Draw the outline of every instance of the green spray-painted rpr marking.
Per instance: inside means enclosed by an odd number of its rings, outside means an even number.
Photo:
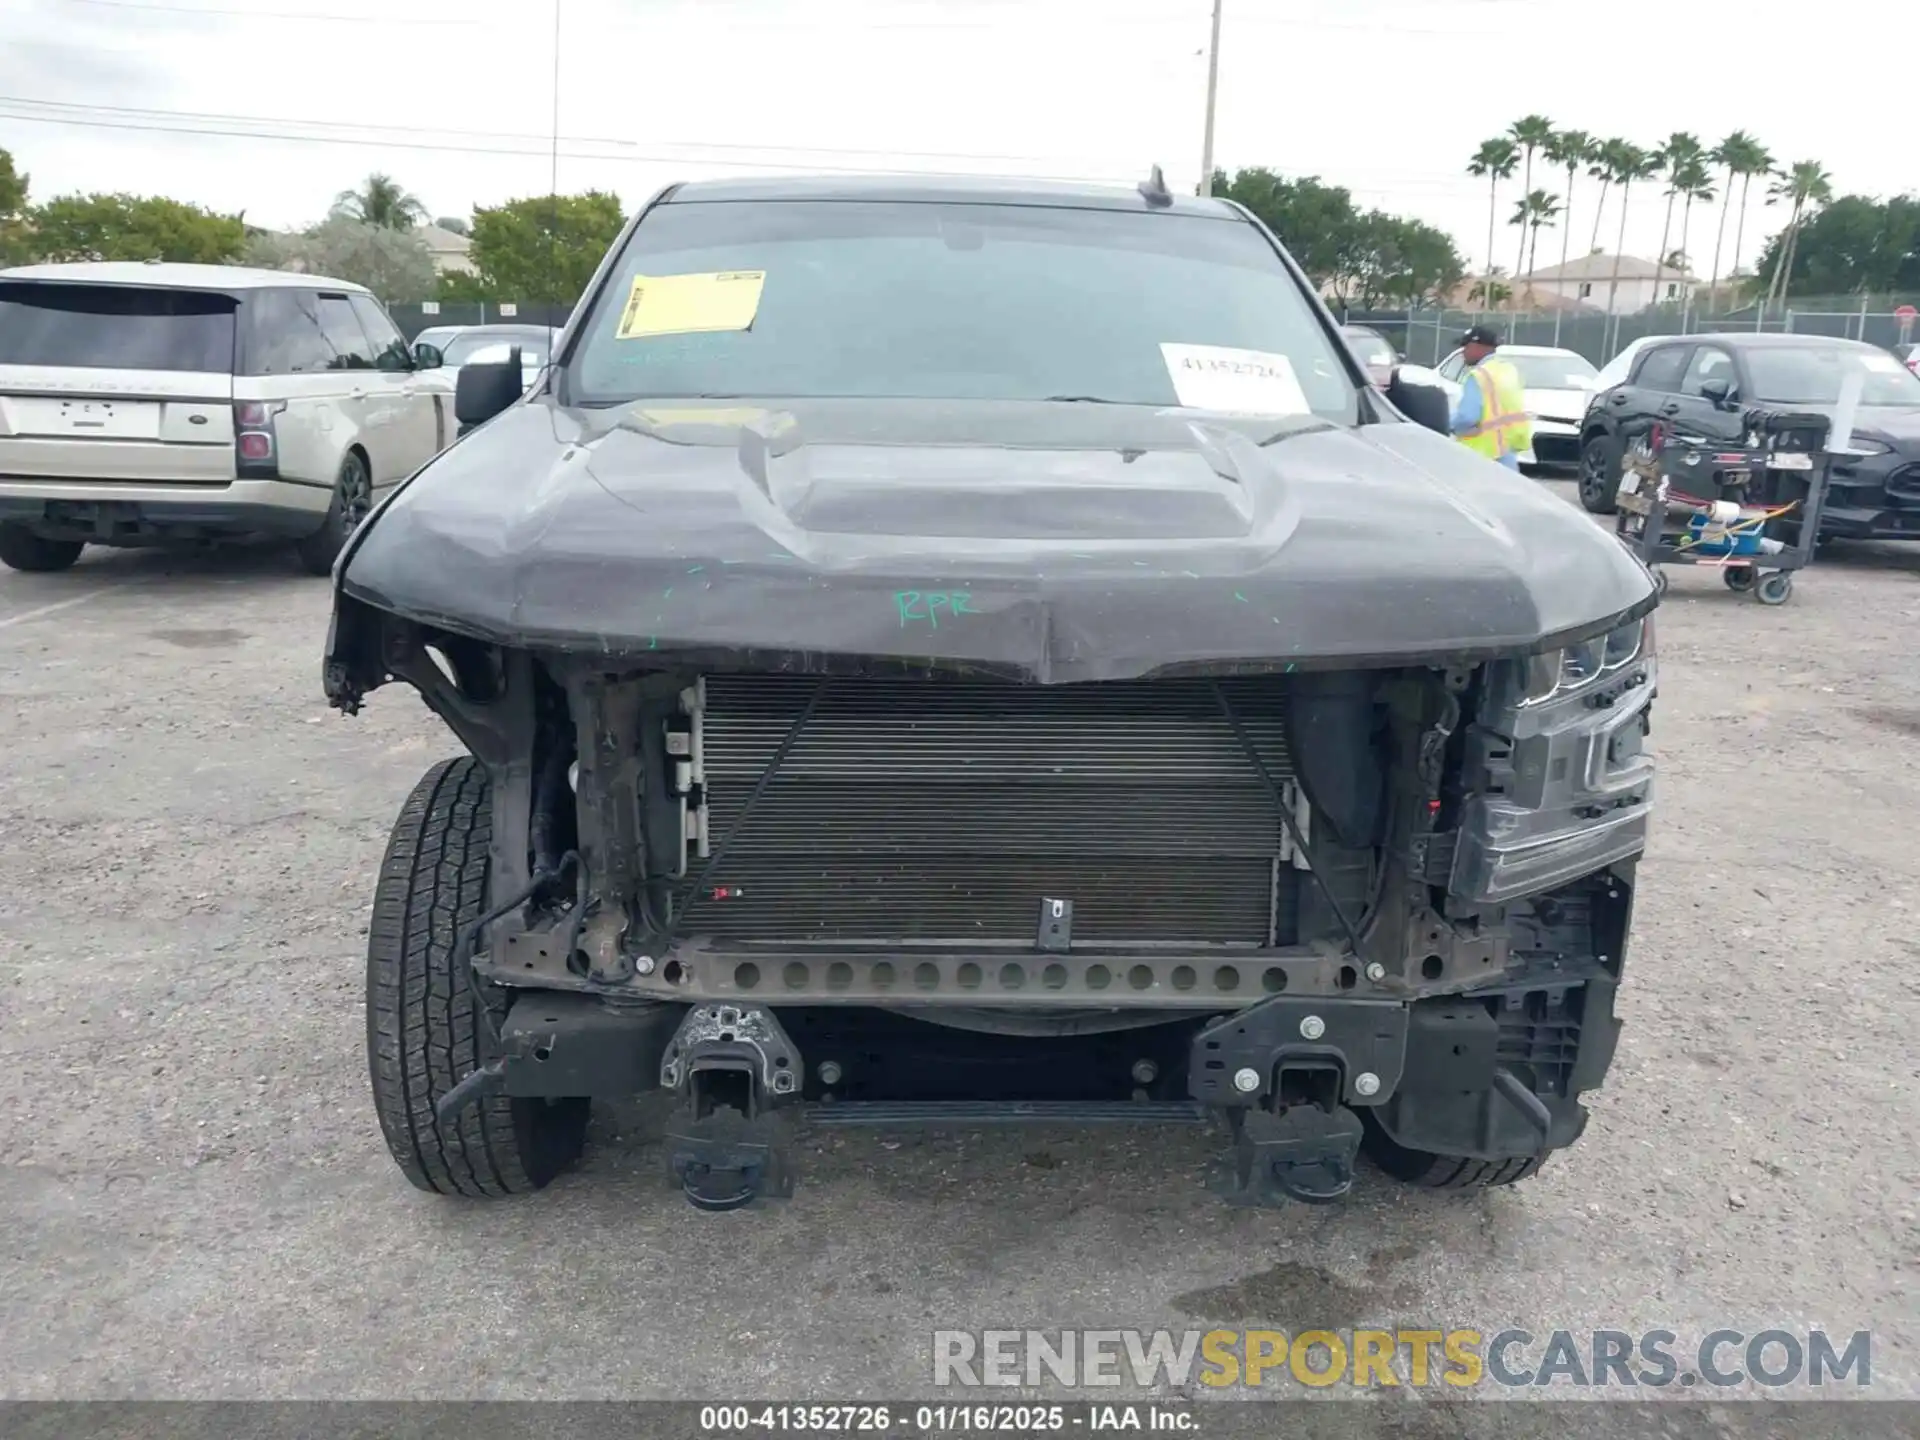
[[[983,613],[972,608],[970,592],[955,591],[937,592],[926,592],[903,590],[894,593],[893,597],[900,627],[905,629],[917,624],[925,624],[931,629],[938,629],[938,612],[942,607],[948,610],[950,617]]]

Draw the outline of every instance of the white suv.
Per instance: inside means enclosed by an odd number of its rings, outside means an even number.
[[[0,270],[0,561],[17,570],[50,571],[72,566],[87,543],[124,546],[262,535],[290,540],[308,570],[325,574],[351,530],[386,491],[424,465],[453,438],[452,389],[431,346],[410,347],[378,301],[362,287],[314,276],[222,266],[79,262]]]

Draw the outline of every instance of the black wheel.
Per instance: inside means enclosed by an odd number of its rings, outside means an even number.
[[[1548,1156],[1544,1154],[1490,1161],[1417,1150],[1399,1145],[1364,1111],[1363,1150],[1375,1165],[1394,1179],[1426,1189],[1462,1191],[1484,1189],[1516,1183],[1537,1174]]]
[[[1744,593],[1754,588],[1756,581],[1756,573],[1753,566],[1727,566],[1723,571],[1723,579],[1728,588],[1738,593]]]
[[[491,821],[489,779],[478,761],[465,757],[434,765],[409,796],[394,827],[377,882],[369,931],[366,1000],[368,1062],[376,1113],[393,1158],[413,1186],[439,1194],[494,1197],[539,1190],[581,1154],[590,1103],[587,1099],[548,1101],[496,1095],[482,1098],[444,1130],[435,1118],[435,1102],[495,1053],[486,1026],[477,1022],[474,994],[455,946],[488,906]],[[505,995],[488,987],[490,1009],[496,1018],[506,1010]]]
[[[358,453],[350,450],[343,459],[331,503],[321,527],[311,535],[298,542],[296,552],[304,569],[317,576],[330,574],[334,562],[347,540],[370,511],[373,501],[372,478],[366,462]]]
[[[77,561],[84,547],[83,542],[49,539],[36,535],[22,524],[0,524],[0,562],[17,571],[36,573],[56,572],[69,568]]]
[[[1776,606],[1785,604],[1791,597],[1793,585],[1792,575],[1787,572],[1772,572],[1759,579],[1754,589],[1755,598],[1763,605]]]
[[[1617,512],[1617,492],[1620,481],[1619,464],[1614,441],[1604,434],[1597,434],[1586,441],[1581,453],[1578,493],[1583,508],[1594,514],[1609,515]]]
[[[1652,572],[1655,587],[1656,595],[1664,598],[1668,591],[1669,585],[1669,578],[1662,567],[1654,566]]]

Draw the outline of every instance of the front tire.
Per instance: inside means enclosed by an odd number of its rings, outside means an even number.
[[[375,1109],[391,1154],[412,1185],[432,1193],[490,1198],[539,1190],[575,1161],[582,1151],[590,1102],[584,1098],[552,1101],[494,1095],[479,1100],[443,1130],[433,1107],[455,1084],[496,1054],[487,1026],[479,1021],[463,955],[455,953],[466,931],[488,908],[492,801],[487,773],[477,761],[464,756],[435,765],[411,792],[396,823],[378,876],[369,931],[366,988],[367,1051]],[[484,986],[495,1024],[508,1008],[505,993]]]
[[[84,542],[44,538],[18,523],[0,524],[0,561],[13,570],[30,573],[51,573],[68,569],[76,563],[84,547]]]
[[[311,575],[330,575],[334,562],[350,536],[370,511],[373,501],[372,476],[367,462],[358,452],[350,450],[343,458],[329,508],[319,529],[296,544],[296,553],[303,568]]]
[[[1595,434],[1582,447],[1578,491],[1582,506],[1592,514],[1611,515],[1617,513],[1617,492],[1620,481],[1619,462],[1613,440],[1605,434]]]
[[[1364,1124],[1362,1147],[1369,1159],[1392,1178],[1421,1188],[1451,1191],[1481,1190],[1517,1183],[1538,1173],[1547,1158],[1546,1154],[1490,1160],[1440,1154],[1408,1148],[1397,1143],[1369,1116],[1362,1112]]]

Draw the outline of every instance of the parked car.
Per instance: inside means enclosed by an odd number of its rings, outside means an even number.
[[[330,703],[350,713],[388,681],[416,686],[469,753],[433,766],[403,806],[374,889],[365,998],[375,1111],[398,1167],[420,1189],[485,1197],[542,1187],[581,1153],[589,1104],[664,1088],[676,1104],[662,1149],[676,1183],[701,1208],[725,1209],[792,1189],[790,1123],[915,1125],[1221,1119],[1232,1135],[1229,1190],[1246,1204],[1338,1198],[1363,1144],[1392,1177],[1444,1190],[1510,1184],[1577,1139],[1616,1044],[1615,1004],[1650,796],[1654,582],[1626,549],[1552,496],[1426,427],[1369,384],[1307,278],[1254,216],[1222,199],[1022,181],[834,178],[677,184],[638,210],[599,269],[531,396],[512,365],[466,365],[457,418],[480,427],[406,484],[342,556],[323,671]]]
[[[1881,348],[1853,341],[1812,335],[1728,333],[1649,340],[1637,356],[1626,381],[1596,395],[1583,422],[1580,497],[1588,511],[1613,513],[1623,455],[1658,422],[1680,439],[1739,446],[1754,429],[1755,416],[1772,411],[1835,415],[1846,377],[1858,376],[1862,388],[1847,454],[1831,466],[1821,535],[1887,539],[1920,538],[1920,379]]]
[[[1594,395],[1622,383],[1630,372],[1634,360],[1650,341],[1667,337],[1653,336],[1642,336],[1631,341],[1601,368],[1590,384],[1589,404]]]
[[[1367,371],[1374,386],[1384,390],[1391,384],[1395,369],[1403,358],[1389,339],[1368,326],[1348,324],[1341,327],[1342,334],[1356,358]]]
[[[326,573],[345,539],[386,491],[429,461],[451,438],[452,394],[428,375],[441,361],[431,346],[409,347],[378,300],[361,287],[321,277],[223,266],[123,263],[44,264],[0,271],[0,561],[17,570],[52,571],[72,566],[87,544],[124,546],[262,536],[287,539],[310,571]]]
[[[524,380],[523,389],[529,389],[547,362],[555,331],[549,326],[514,324],[477,325],[438,327],[422,332],[420,339],[429,339],[439,349],[452,383],[456,385],[459,367],[472,363],[493,363],[505,360],[512,347],[519,346]]]
[[[1598,373],[1590,361],[1575,351],[1552,347],[1502,344],[1496,354],[1515,367],[1525,390],[1527,412],[1533,417],[1533,446],[1519,457],[1521,465],[1575,466],[1579,460],[1580,420],[1585,411]],[[1453,387],[1462,387],[1468,368],[1462,351],[1455,349],[1435,369]]]
[[[1910,370],[1920,376],[1920,343],[1907,343],[1894,346],[1894,355]]]

